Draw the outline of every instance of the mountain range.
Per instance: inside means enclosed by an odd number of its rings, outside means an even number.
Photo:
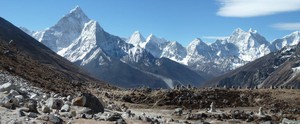
[[[285,47],[298,44],[300,40],[300,33],[297,31],[280,39],[277,39],[272,42],[268,41],[255,30],[251,29],[247,31],[237,28],[228,38],[216,40],[215,43],[207,44],[199,38],[195,38],[186,48],[176,41],[169,41],[151,34],[145,39],[139,31],[135,31],[127,40],[107,33],[97,22],[88,18],[78,5],[67,14],[60,19],[54,26],[41,31],[32,32],[24,28],[20,28],[25,32],[32,36],[58,54],[86,70],[96,78],[105,80],[115,85],[128,88],[132,87],[149,86],[155,88],[161,87],[166,88],[171,88],[178,84],[199,86],[208,80],[240,67],[246,64],[270,53],[278,51]]]
[[[200,86],[201,82],[204,82],[206,78],[202,74],[206,73],[198,73],[190,69],[183,65],[165,58],[158,58],[153,54],[141,47],[126,42],[121,38],[108,33],[95,21],[87,17],[81,9],[81,8],[77,6],[66,15],[60,19],[56,25],[45,30],[31,33],[33,34],[31,35],[58,54],[86,70],[96,78],[104,80],[118,86],[129,88],[147,86],[154,88],[172,88],[177,84],[181,84],[185,85],[189,84],[197,86]],[[155,36],[149,38],[154,42],[158,42]]]

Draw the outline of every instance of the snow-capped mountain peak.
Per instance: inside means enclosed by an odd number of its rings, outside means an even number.
[[[173,42],[169,42],[163,50],[161,56],[162,57],[168,58],[174,61],[180,62],[181,61],[185,58],[183,57],[186,57],[187,53],[186,49],[180,44],[178,42],[174,41]]]
[[[134,44],[132,45],[137,46],[146,41],[145,40],[145,39],[139,31],[135,31],[127,41],[127,43]]]
[[[57,52],[67,47],[72,43],[74,42],[76,38],[78,38],[82,31],[86,23],[88,23],[90,20],[84,13],[80,8],[81,7],[77,6],[75,8],[70,11],[71,12],[67,14],[60,19],[57,24],[52,27],[45,29],[45,30],[34,33],[33,36],[34,37],[42,43],[44,44],[55,52]]]
[[[79,5],[76,5],[75,8],[70,11],[70,13],[83,13],[83,12]]]
[[[161,44],[166,42],[168,41],[163,38],[159,38],[154,35],[155,34],[151,34],[147,37],[146,42],[154,42],[158,44]]]
[[[300,31],[297,31],[293,32],[290,34],[283,37],[284,38],[274,40],[272,44],[272,47],[276,49],[277,50],[279,50],[286,46],[290,46],[297,45],[300,41]]]
[[[188,46],[191,46],[194,45],[192,46],[196,45],[194,46],[198,45],[202,45],[206,46],[208,45],[199,38],[197,38],[193,40]]]
[[[233,33],[233,34],[237,34],[245,32],[246,31],[244,31],[240,28],[236,28]]]
[[[253,33],[257,33],[257,30],[254,30],[251,28],[247,31]]]

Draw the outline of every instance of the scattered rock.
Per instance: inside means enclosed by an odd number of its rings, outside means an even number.
[[[107,107],[107,109],[121,112],[122,111],[120,107],[118,105],[114,104],[109,104]]]
[[[84,106],[86,103],[86,97],[84,96],[79,96],[81,97],[77,97],[72,100],[72,105],[77,106]]]
[[[42,97],[42,99],[46,100],[51,96],[49,94],[45,93],[44,93]]]
[[[64,104],[62,100],[57,98],[50,98],[46,101],[46,105],[50,108],[60,110],[61,108]]]
[[[15,96],[19,95],[19,91],[18,93],[17,91],[12,89],[13,90],[10,90],[9,94],[13,94],[11,95]]]
[[[85,107],[87,107],[91,109],[93,114],[101,112],[102,114],[104,111],[104,106],[99,100],[97,97],[89,93],[83,93],[82,96],[84,96],[86,98],[86,102],[84,106]]]
[[[39,116],[35,113],[31,112],[28,113],[30,114],[26,115],[31,118],[35,118]]]
[[[70,116],[72,117],[76,117],[76,111],[70,111]]]
[[[105,112],[102,114],[99,113],[94,115],[94,119],[98,120],[113,121],[117,121],[117,120],[122,118],[120,114],[111,112]]]
[[[37,102],[34,100],[30,99],[30,101],[29,99],[25,105],[25,108],[26,106],[29,110],[27,111],[30,112],[38,113],[37,106]]]
[[[39,120],[48,121],[49,121],[49,116],[47,115],[42,115],[36,118]]]
[[[42,112],[45,113],[50,113],[51,112],[50,108],[46,105],[42,105]]]
[[[261,106],[259,109],[258,115],[261,116],[265,115],[263,111],[263,108]]]
[[[282,124],[300,124],[300,120],[290,120],[286,118],[284,118],[281,123]]]
[[[11,94],[8,95],[2,98],[0,98],[0,104],[3,108],[4,107],[11,109],[15,109],[19,104],[18,100]]]
[[[117,120],[116,123],[117,124],[127,124],[124,119],[121,118]]]
[[[22,95],[16,95],[15,97],[19,102],[23,102],[24,100],[24,96]]]
[[[16,88],[16,86],[9,82],[5,83],[1,85],[0,86],[0,92],[4,92],[5,91],[9,92],[11,90]]]
[[[19,110],[18,113],[19,117],[21,117],[25,116],[25,112],[24,114],[23,110]]]
[[[69,112],[70,110],[70,106],[67,104],[66,104],[62,106],[60,110],[62,111],[60,112]]]
[[[183,112],[183,108],[176,108],[174,114],[178,116],[181,116]]]
[[[52,114],[51,114],[47,117],[49,117],[49,121],[53,123],[54,124],[63,124],[63,120],[60,118]]]
[[[142,117],[142,121],[147,122],[151,122],[152,121],[151,118],[144,116]]]
[[[67,96],[67,101],[72,101],[72,96],[70,95]]]

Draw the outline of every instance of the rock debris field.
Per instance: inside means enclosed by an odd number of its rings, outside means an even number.
[[[145,124],[149,123],[156,124],[164,123],[177,124],[175,123],[184,124],[233,123],[261,123],[270,124],[274,123],[291,124],[300,124],[300,91],[296,89],[232,89],[214,88],[206,89],[192,88],[170,89],[157,89],[155,90],[147,88],[131,89],[120,89],[114,88],[110,89],[92,88],[88,91],[80,92],[70,95],[65,95],[61,93],[50,92],[30,85],[26,80],[12,75],[4,71],[0,71],[0,124],[44,123],[55,124],[80,124],[84,123],[89,124],[97,123],[110,124]]]

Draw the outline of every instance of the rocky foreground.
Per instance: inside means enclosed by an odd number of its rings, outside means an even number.
[[[141,123],[268,123],[300,123],[300,94],[299,90],[293,89],[224,89],[208,89],[186,88],[167,90],[152,90],[148,88],[144,88],[133,90],[110,89],[92,88],[88,91],[81,91],[76,94],[68,95],[61,93],[55,93],[32,86],[25,80],[12,75],[2,70],[0,76],[0,123],[52,123],[56,124],[71,123],[115,123],[119,124],[134,123],[140,124]]]

